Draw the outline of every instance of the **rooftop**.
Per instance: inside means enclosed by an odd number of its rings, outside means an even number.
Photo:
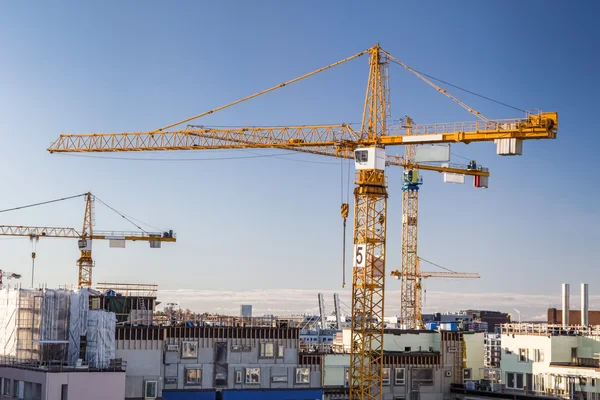
[[[25,369],[34,371],[54,373],[71,372],[125,372],[126,370],[127,362],[120,359],[111,360],[110,366],[108,368],[100,369],[91,367],[87,365],[78,366],[78,367],[69,366],[64,362],[57,361],[45,362],[33,359],[18,359],[14,357],[0,356],[0,368],[12,368]]]
[[[501,325],[500,330],[501,334],[506,335],[513,334],[541,336],[600,336],[600,326],[576,326],[578,325],[565,326],[553,324],[539,323],[513,323],[511,324],[505,324]]]

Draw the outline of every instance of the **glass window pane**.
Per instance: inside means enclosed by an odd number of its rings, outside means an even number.
[[[390,382],[390,368],[383,368],[382,371],[382,383],[386,385],[388,385]]]
[[[516,387],[519,389],[522,389],[523,387],[523,374],[519,374],[521,373],[517,374],[516,375],[517,380],[516,378],[517,383]]]
[[[515,386],[514,377],[514,373],[507,373],[507,386],[510,388],[514,388]]]
[[[155,381],[147,381],[145,384],[145,397],[148,398],[156,398],[157,396],[157,382]]]

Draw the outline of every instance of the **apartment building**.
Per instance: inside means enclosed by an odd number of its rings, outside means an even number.
[[[383,400],[413,399],[432,400],[441,400],[450,396],[450,384],[455,383],[463,383],[465,378],[471,380],[473,372],[483,367],[483,357],[473,357],[471,364],[465,357],[472,351],[475,356],[477,349],[481,344],[480,354],[483,354],[483,333],[474,333],[466,335],[460,332],[386,329],[384,335]],[[338,336],[336,349],[341,352],[333,354],[323,354],[321,364],[323,391],[324,399],[339,400],[348,398],[350,354],[348,354],[350,343],[350,329],[344,329]]]
[[[161,396],[166,399],[213,399],[220,395],[223,399],[250,398],[268,399],[278,392],[285,392],[285,399],[298,399],[321,398],[321,374],[319,365],[299,365],[299,328],[247,327],[183,327],[127,327],[117,328],[116,341],[116,357],[127,361],[125,399],[146,399]]]

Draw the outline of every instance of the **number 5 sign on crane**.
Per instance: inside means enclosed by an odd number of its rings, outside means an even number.
[[[358,244],[354,244],[354,261],[353,266],[362,268],[365,267],[366,263],[366,244],[362,243]]]

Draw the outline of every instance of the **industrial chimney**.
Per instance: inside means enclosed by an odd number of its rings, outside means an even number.
[[[570,304],[569,305],[570,291],[569,284],[563,282],[562,287],[562,325],[566,327],[567,326],[569,326],[569,322]]]
[[[588,284],[582,282],[581,287],[581,325],[585,327],[589,326],[589,297]]]

